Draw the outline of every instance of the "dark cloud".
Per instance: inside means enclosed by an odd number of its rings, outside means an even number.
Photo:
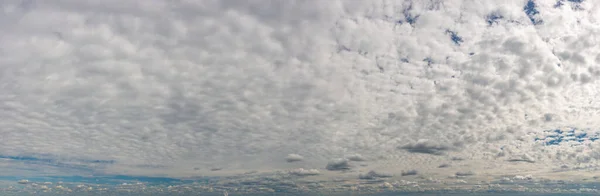
[[[403,176],[407,176],[416,175],[418,174],[418,171],[416,170],[409,170],[407,171],[402,171],[401,175]]]
[[[400,147],[398,148],[403,149],[409,151],[407,152],[416,153],[420,153],[437,155],[441,155],[446,151],[450,149],[448,146],[442,145],[429,140],[420,140],[414,143],[410,143]]]
[[[520,162],[535,163],[535,159],[532,157],[526,154],[523,155],[514,157],[508,159],[507,161],[510,162]]]
[[[454,174],[458,177],[462,177],[475,175],[473,172],[469,171],[465,172],[457,172]]]
[[[387,178],[392,177],[392,175],[380,173],[372,170],[365,174],[361,174],[359,175],[359,179],[364,179],[369,180],[381,178]]]
[[[347,170],[351,169],[351,165],[350,165],[348,160],[346,159],[337,159],[331,161],[327,164],[326,169],[332,171],[340,171]]]
[[[366,159],[360,155],[358,154],[353,154],[355,155],[351,155],[346,158],[350,161],[354,161],[358,162],[362,161],[366,161]]]
[[[295,162],[302,161],[304,159],[303,156],[296,154],[290,154],[284,159],[288,162]]]
[[[512,158],[514,159],[509,159],[506,161],[511,162],[524,162],[531,163],[535,163],[535,161],[533,160],[524,159],[520,158]]]

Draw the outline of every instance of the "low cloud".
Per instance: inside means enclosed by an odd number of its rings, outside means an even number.
[[[387,178],[392,177],[392,175],[381,173],[372,170],[365,174],[361,174],[359,175],[359,179],[365,179],[369,180],[381,178]]]
[[[398,148],[403,149],[404,149],[412,153],[420,153],[438,155],[442,155],[445,151],[450,150],[448,146],[433,142],[434,141],[423,139],[421,139],[416,142],[407,144]]]
[[[526,154],[519,156],[510,158],[506,161],[510,162],[520,162],[535,163],[535,159],[532,157]]]
[[[354,161],[358,162],[362,161],[366,161],[366,160],[362,155],[358,154],[353,154],[355,155],[351,155],[346,158],[350,161]]]
[[[474,173],[470,171],[465,171],[467,172],[457,172],[454,174],[458,177],[462,177],[475,175],[474,174]]]
[[[418,171],[416,170],[407,170],[409,171],[404,171],[400,174],[403,176],[407,176],[416,175],[418,174]]]
[[[319,170],[315,169],[311,169],[297,168],[299,169],[290,170],[288,173],[292,175],[301,176],[305,176],[318,175],[320,174]]]
[[[437,167],[439,168],[446,168],[452,166],[448,164],[442,164]]]
[[[330,161],[327,165],[326,168],[326,169],[332,171],[340,171],[347,170],[351,169],[351,167],[348,160],[346,159],[338,159]]]
[[[518,181],[517,180],[522,181],[529,180],[527,181],[532,180],[533,180],[533,176],[531,175],[527,175],[523,176],[519,175],[517,175],[513,177],[512,180]]]
[[[305,158],[303,156],[296,154],[288,154],[288,156],[284,159],[288,162],[296,162],[301,161]]]
[[[465,159],[461,157],[452,157],[451,160],[454,161],[462,161]]]

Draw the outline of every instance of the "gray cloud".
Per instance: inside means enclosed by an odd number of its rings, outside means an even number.
[[[372,170],[365,174],[361,174],[359,175],[359,179],[363,179],[370,180],[381,178],[388,178],[393,176],[389,174],[380,173]]]
[[[512,158],[507,159],[507,161],[512,162],[520,162],[535,163],[535,159],[527,154],[522,154],[524,155],[516,156]]]
[[[461,157],[452,157],[451,160],[454,161],[462,161],[465,159]]]
[[[448,146],[442,145],[429,140],[420,140],[418,141],[413,143],[409,143],[405,145],[399,147],[399,148],[407,150],[408,152],[415,153],[421,153],[437,155],[441,155],[446,151],[450,149]]]
[[[326,165],[326,169],[332,171],[340,171],[347,170],[351,169],[351,165],[350,165],[348,160],[346,159],[337,159],[331,161]]]
[[[365,159],[362,155],[358,154],[353,154],[355,155],[351,155],[346,158],[350,161],[362,162],[360,161],[367,161],[367,159]]]
[[[401,175],[403,176],[407,176],[416,175],[418,174],[418,171],[416,170],[409,170],[407,171],[402,171]]]
[[[458,177],[463,177],[475,175],[472,171],[467,171],[465,172],[457,172],[454,174]]]
[[[296,162],[301,161],[305,158],[300,155],[296,154],[288,154],[288,156],[284,159],[288,162]]]
[[[41,155],[70,160],[109,160],[115,163],[100,170],[111,173],[164,174],[187,177],[191,168],[210,168],[217,165],[228,170],[289,169],[289,164],[280,160],[291,151],[311,158],[302,161],[303,167],[318,168],[329,159],[355,153],[368,156],[370,166],[393,167],[434,164],[444,161],[427,155],[442,155],[450,151],[471,161],[492,161],[497,158],[489,153],[510,157],[508,161],[563,162],[593,164],[600,158],[597,141],[585,140],[580,148],[566,145],[543,146],[534,139],[546,129],[570,125],[577,127],[600,127],[597,118],[597,104],[600,52],[597,47],[599,13],[592,3],[581,3],[582,10],[555,8],[548,3],[538,2],[536,19],[544,19],[542,24],[533,25],[523,10],[522,2],[489,1],[480,3],[423,1],[297,1],[292,2],[254,1],[118,1],[114,0],[98,1],[61,0],[32,2],[2,1],[0,48],[0,127],[0,156]],[[348,170],[349,161],[359,161],[365,158],[349,156],[345,162],[332,162],[329,170]],[[525,153],[537,155],[531,159],[512,158]],[[140,167],[150,162],[163,168]],[[595,130],[581,130],[591,136]],[[451,39],[460,36],[460,42]]]

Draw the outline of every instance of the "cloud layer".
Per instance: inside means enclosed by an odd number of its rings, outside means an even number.
[[[545,137],[547,130],[575,127],[590,136],[599,128],[597,101],[600,51],[597,47],[600,15],[592,1],[501,1],[246,1],[220,0],[192,1],[93,1],[59,0],[54,1],[5,1],[1,3],[0,62],[0,156],[50,157],[57,163],[103,159],[111,163],[94,170],[110,173],[132,173],[184,176],[218,167],[228,171],[305,168],[348,169],[348,159],[326,165],[328,161],[354,154],[365,155],[352,157],[350,161],[367,160],[383,168],[392,164],[438,166],[446,161],[442,155],[458,155],[479,161],[498,159],[534,163],[591,163],[600,158],[598,141],[586,140],[576,147],[565,145],[548,146],[534,139]]]

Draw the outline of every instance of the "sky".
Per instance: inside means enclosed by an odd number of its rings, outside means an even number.
[[[178,191],[196,189],[204,182],[202,190],[249,193],[233,188],[249,186],[253,192],[290,190],[399,191],[493,190],[536,191],[540,190],[598,192],[597,184],[600,154],[599,88],[600,64],[600,2],[593,0],[413,0],[285,0],[150,0],[146,1],[124,0],[0,0],[0,161],[0,192],[39,191],[49,194],[88,190],[104,184],[112,191],[132,184],[155,190],[172,190],[168,186],[188,187]],[[540,183],[549,185],[547,189],[533,186]]]

